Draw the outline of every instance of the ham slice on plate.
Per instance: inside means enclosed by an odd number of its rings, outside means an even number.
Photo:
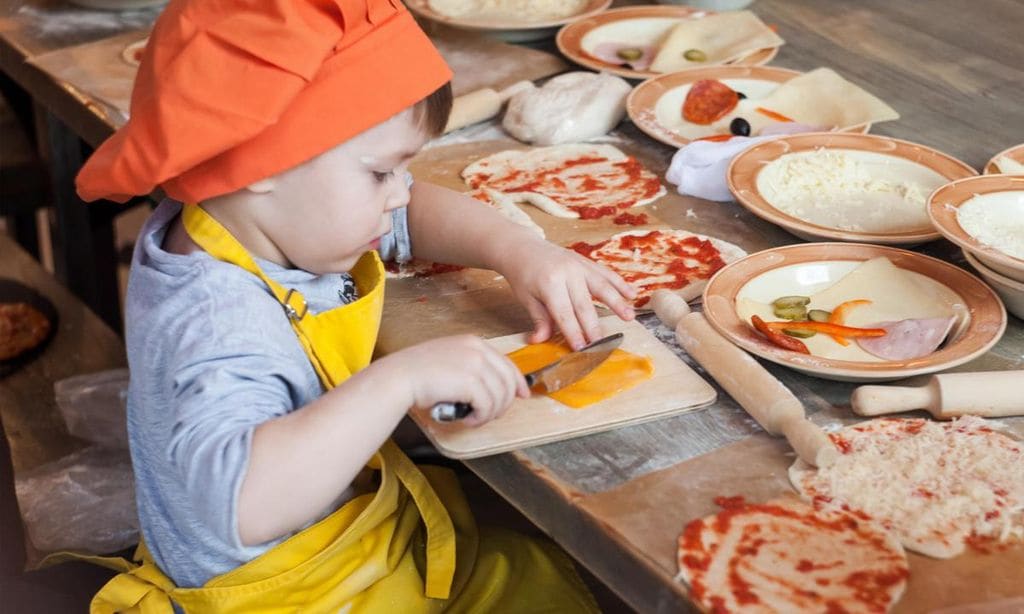
[[[879,337],[858,337],[857,342],[861,348],[875,356],[888,360],[907,360],[925,356],[935,351],[946,337],[953,325],[955,316],[944,318],[908,319],[892,322],[885,322],[872,325],[868,328],[882,328],[888,331],[886,335]]]

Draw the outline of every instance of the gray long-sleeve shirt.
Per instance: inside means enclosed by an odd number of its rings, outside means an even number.
[[[131,376],[128,399],[128,430],[142,533],[157,564],[181,587],[195,587],[262,554],[279,541],[248,547],[240,542],[237,525],[238,495],[247,468],[253,431],[261,423],[304,406],[322,394],[321,385],[278,302],[260,279],[236,266],[216,260],[204,252],[182,255],[169,253],[160,248],[168,226],[181,209],[180,202],[164,201],[145,224],[136,246],[126,297],[126,341]],[[317,313],[343,304],[347,274],[317,275],[257,260],[264,272],[276,281],[303,294],[312,313]],[[381,258],[404,261],[412,257],[404,209],[393,211],[393,230],[381,240]],[[353,495],[346,491],[322,516]]]

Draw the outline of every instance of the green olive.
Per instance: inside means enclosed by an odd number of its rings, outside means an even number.
[[[628,61],[634,61],[640,59],[643,54],[643,50],[638,48],[622,48],[617,51],[616,54],[620,59]]]
[[[780,309],[794,307],[804,307],[809,304],[810,298],[806,296],[797,296],[787,296],[781,297],[772,302],[772,307]]]
[[[783,307],[781,308],[773,306],[773,314],[777,317],[789,320],[806,320],[808,315],[805,307],[801,306]]]
[[[708,60],[706,53],[698,49],[688,49],[683,54],[685,59],[689,61],[696,62],[703,62]]]
[[[808,319],[815,322],[828,322],[831,316],[831,312],[825,310],[817,309],[813,309],[808,312]]]
[[[783,333],[789,336],[799,338],[809,338],[814,336],[817,334],[815,331],[798,329],[783,329]]]

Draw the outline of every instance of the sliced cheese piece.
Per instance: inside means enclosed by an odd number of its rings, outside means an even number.
[[[805,124],[822,127],[826,130],[841,130],[865,124],[899,119],[899,114],[883,101],[827,68],[819,68],[787,81],[762,100],[759,106]]]
[[[608,358],[590,373],[576,382],[548,395],[553,399],[570,407],[578,409],[616,395],[652,377],[654,370],[650,357],[636,355],[616,348]],[[564,343],[543,342],[526,346],[509,354],[509,357],[523,374],[536,370],[557,360],[571,351]]]
[[[756,15],[749,11],[732,11],[706,16],[700,19],[685,19],[673,28],[659,50],[650,68],[656,72],[673,72],[686,69],[728,62],[742,57],[756,50],[781,46],[785,41],[764,24]],[[707,58],[701,61],[686,60],[685,52],[692,49],[702,52]]]

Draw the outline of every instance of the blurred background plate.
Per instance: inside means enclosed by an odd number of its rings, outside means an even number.
[[[691,84],[701,79],[715,79],[754,100],[765,97],[780,84],[802,74],[795,70],[765,66],[743,66],[729,65],[693,69],[661,75],[644,81],[633,90],[627,100],[627,113],[637,127],[656,140],[674,147],[682,147],[689,143],[692,139],[679,133],[674,127],[662,119],[659,107],[666,105],[673,109],[674,116],[682,118],[681,109]],[[843,131],[848,132],[867,133],[872,124],[863,124]],[[708,126],[704,133],[691,135],[692,138],[700,138],[717,134]],[[689,125],[698,128],[704,128],[693,123]]]
[[[680,20],[699,18],[713,13],[687,6],[655,6],[651,5],[614,8],[588,17],[582,17],[563,27],[556,37],[556,43],[560,51],[572,61],[592,69],[632,79],[645,79],[662,74],[650,71],[639,71],[623,66],[604,62],[593,57],[583,48],[583,41],[587,34],[600,27],[613,25],[625,31],[630,31],[632,38],[617,41],[639,45],[656,45]],[[730,63],[732,65],[760,65],[768,63],[778,53],[778,46],[755,51]],[[629,20],[635,20],[637,28],[622,27]]]
[[[450,17],[437,12],[430,5],[429,0],[403,0],[410,11],[420,18],[455,28],[480,32],[497,39],[509,42],[528,42],[553,37],[559,28],[578,19],[583,19],[601,12],[609,6],[612,0],[589,0],[581,12],[564,18],[549,20],[514,20],[487,18]]]
[[[997,174],[1007,172],[998,168],[997,163],[1001,158],[1007,158],[1013,162],[1024,166],[1024,144],[1013,146],[994,155],[986,164],[983,168],[983,174]]]
[[[52,302],[35,290],[19,282],[6,278],[0,278],[0,303],[26,303],[33,307],[43,314],[50,323],[50,329],[45,338],[33,348],[26,351],[8,360],[0,360],[0,380],[40,355],[55,335],[58,327],[58,313]]]

